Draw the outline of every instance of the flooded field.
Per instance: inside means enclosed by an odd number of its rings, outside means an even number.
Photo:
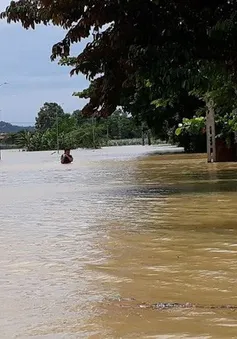
[[[1,195],[0,218],[0,319],[1,339],[20,338],[50,339],[89,338],[93,339],[116,338],[189,339],[193,338],[204,339],[214,338],[223,339],[237,338],[237,310],[226,308],[213,308],[209,306],[237,305],[237,164],[207,164],[205,156],[177,154],[162,155],[157,153],[160,149],[153,147],[118,147],[92,151],[73,151],[75,162],[71,165],[61,165],[57,154],[46,152],[38,153],[4,152],[0,168],[0,189]],[[159,310],[140,307],[144,302],[148,305],[159,302],[189,303],[202,305],[202,308],[174,308]]]

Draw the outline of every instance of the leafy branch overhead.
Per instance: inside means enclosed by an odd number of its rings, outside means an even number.
[[[56,43],[52,49],[52,59],[61,58],[61,64],[71,66],[71,74],[83,73],[92,83],[89,89],[78,95],[89,98],[89,102],[83,109],[83,114],[106,116],[112,113],[118,105],[129,107],[131,111],[137,111],[138,104],[149,114],[157,108],[162,109],[159,104],[167,101],[170,97],[182,95],[183,91],[203,92],[212,90],[212,84],[208,76],[200,71],[202,67],[208,64],[230,80],[233,86],[236,82],[237,58],[237,1],[233,0],[189,0],[185,1],[177,0],[79,0],[21,0],[12,2],[0,16],[10,22],[20,22],[25,29],[34,28],[38,24],[51,24],[62,27],[67,31],[62,41]],[[70,54],[72,44],[77,43],[91,36],[92,40],[77,57]]]

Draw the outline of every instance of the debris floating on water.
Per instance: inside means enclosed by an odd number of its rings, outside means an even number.
[[[189,302],[184,303],[170,302],[159,302],[151,304],[147,303],[136,303],[134,306],[134,303],[128,304],[128,302],[133,302],[137,300],[134,298],[118,298],[116,301],[120,303],[119,307],[133,308],[148,309],[157,310],[176,309],[180,308],[181,309],[211,309],[224,309],[233,310],[237,309],[237,305],[231,305],[227,304],[219,305],[211,305],[193,304]]]

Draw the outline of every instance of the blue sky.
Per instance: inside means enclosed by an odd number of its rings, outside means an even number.
[[[56,61],[52,62],[50,60],[51,48],[54,43],[59,41],[64,37],[64,33],[61,29],[51,26],[46,27],[37,25],[36,30],[24,30],[20,24],[8,24],[4,21],[0,21],[1,46],[0,61],[0,84],[8,81],[8,85],[0,87],[0,120],[22,125],[34,124],[35,117],[41,106],[47,101],[60,103],[66,112],[71,112],[76,109],[80,108],[84,105],[84,101],[72,96],[72,93],[86,88],[88,83],[82,75],[70,77],[70,68],[59,66]],[[0,13],[10,2],[10,0],[0,0]],[[87,42],[84,42],[74,47],[74,52],[79,52]]]

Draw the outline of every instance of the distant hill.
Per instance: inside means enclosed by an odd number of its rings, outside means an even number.
[[[0,133],[16,133],[23,130],[27,130],[31,131],[34,130],[34,127],[30,126],[24,126],[12,125],[11,123],[3,122],[5,121],[0,121]]]

